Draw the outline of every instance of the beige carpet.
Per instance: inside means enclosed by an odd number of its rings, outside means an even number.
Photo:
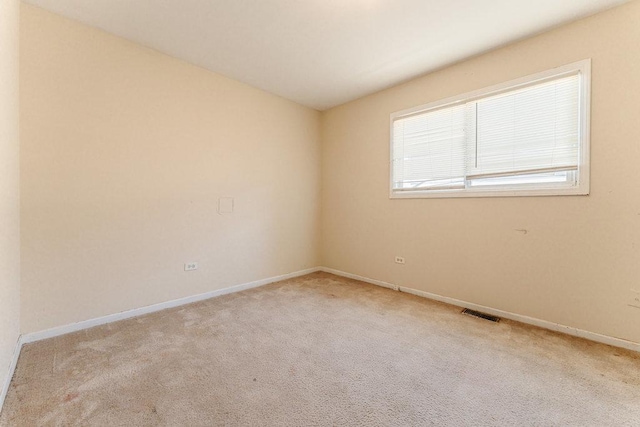
[[[497,324],[459,314],[459,308],[322,273],[306,276],[25,346],[0,421],[1,426],[74,425],[125,426],[216,426],[220,425],[283,426],[343,425],[358,426],[640,426],[640,355],[508,321]]]

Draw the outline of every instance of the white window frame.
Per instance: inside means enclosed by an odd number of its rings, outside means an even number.
[[[390,199],[419,198],[490,197],[548,196],[571,195],[588,195],[590,190],[590,105],[591,83],[591,58],[580,61],[471,92],[396,112],[390,115],[390,152],[389,173]],[[480,188],[444,189],[393,190],[393,124],[395,120],[408,116],[465,103],[510,91],[524,88],[575,73],[580,72],[580,142],[579,161],[575,185],[566,186],[537,184],[517,185],[510,186],[504,185],[498,185],[492,188],[484,187]]]

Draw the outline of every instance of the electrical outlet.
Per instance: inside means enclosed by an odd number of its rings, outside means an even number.
[[[628,305],[633,307],[640,308],[640,291],[632,289],[631,288],[628,297]]]
[[[184,266],[184,271],[190,271],[197,270],[198,268],[198,263],[196,262],[191,262],[189,263],[185,263]]]
[[[397,256],[395,258],[395,263],[401,264],[405,264],[405,259],[403,257]]]

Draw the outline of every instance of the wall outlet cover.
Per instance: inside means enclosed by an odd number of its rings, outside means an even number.
[[[234,209],[234,198],[230,197],[221,197],[223,198],[219,198],[218,207],[218,212],[220,215],[233,213]]]
[[[196,262],[191,262],[189,263],[185,263],[184,266],[184,271],[190,271],[197,270],[198,268],[198,263]]]

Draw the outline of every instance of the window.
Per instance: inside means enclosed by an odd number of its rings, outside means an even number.
[[[391,198],[569,195],[584,195],[589,193],[589,115],[590,59],[461,96],[391,114]]]

